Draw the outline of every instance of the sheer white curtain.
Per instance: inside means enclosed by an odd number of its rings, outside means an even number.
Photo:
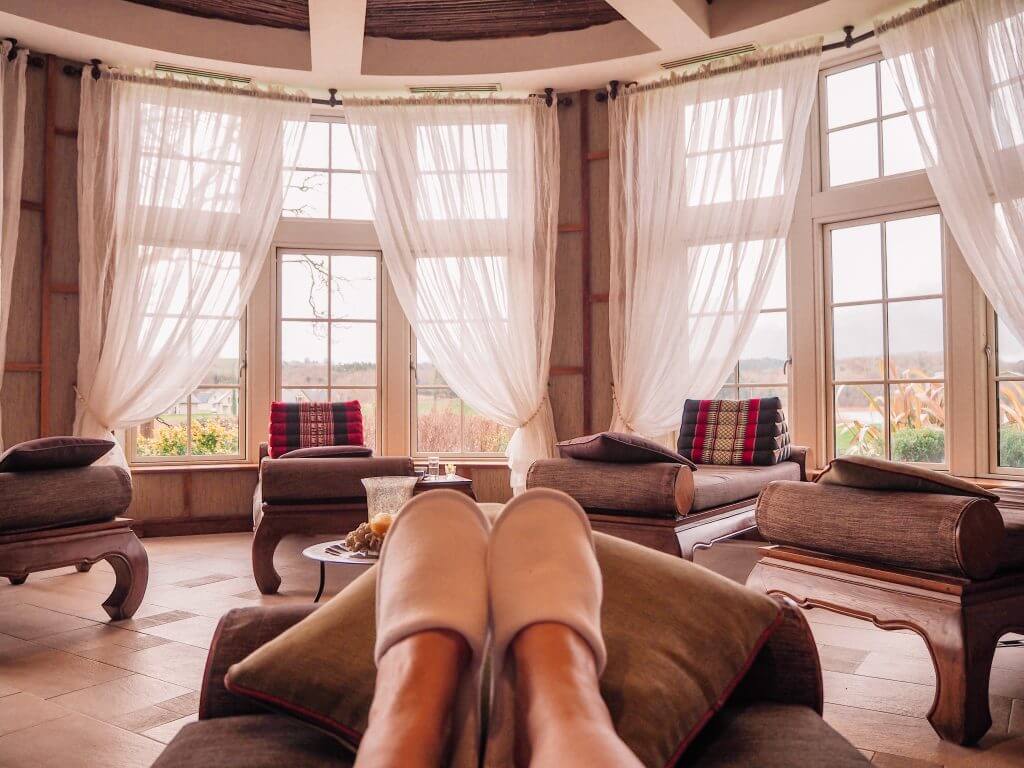
[[[88,67],[83,75],[79,124],[80,354],[78,365],[76,435],[101,436],[141,423],[161,413],[198,384],[237,324],[267,255],[280,209],[286,167],[294,166],[310,107],[306,95],[274,88],[216,86],[140,72],[105,71],[94,80]]]
[[[942,0],[876,25],[879,41],[915,129],[929,177],[945,219],[970,268],[1000,317],[1019,338],[1024,338],[1024,0]]]
[[[664,441],[678,427],[685,397],[713,398],[735,364],[750,333],[784,249],[800,175],[808,118],[815,93],[821,42],[809,47],[779,49],[690,75],[625,89],[609,102],[611,279],[610,328],[615,403],[612,428]]]
[[[14,265],[17,249],[22,193],[22,174],[24,162],[24,134],[27,49],[18,49],[13,59],[9,58],[12,43],[5,41],[0,47],[0,132],[0,177],[2,208],[0,212],[0,390],[2,388],[6,355],[6,341],[12,295]],[[3,450],[2,426],[0,422],[0,450]]]
[[[345,111],[375,209],[375,222],[390,277],[417,338],[451,389],[482,415],[515,429],[507,450],[513,490],[522,491],[528,466],[536,459],[552,455],[555,435],[547,388],[554,309],[554,265],[559,183],[557,112],[538,99],[408,99],[373,100],[345,97]]]

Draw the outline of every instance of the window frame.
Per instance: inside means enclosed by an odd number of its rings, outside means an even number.
[[[951,375],[952,342],[950,320],[952,301],[949,278],[951,269],[945,219],[938,204],[834,221],[823,225],[822,250],[823,263],[822,284],[824,304],[824,391],[822,395],[825,412],[825,455],[828,460],[836,458],[836,386],[846,384],[881,387],[886,406],[883,428],[884,459],[890,459],[892,443],[890,386],[902,383],[916,384],[937,383],[943,385],[944,419],[944,461],[940,464],[917,462],[904,462],[942,471],[949,471],[952,457],[950,401]],[[940,263],[942,271],[942,292],[938,294],[924,294],[893,298],[888,296],[888,258],[884,223],[933,214],[940,215]],[[895,379],[889,376],[889,306],[893,304],[934,299],[942,300],[943,356],[943,378],[928,377],[909,379]],[[835,303],[832,298],[832,269],[831,234],[832,230],[875,224],[881,224],[881,294],[879,299]],[[833,310],[837,307],[871,306],[882,306],[882,359],[885,373],[879,378],[859,380],[837,380],[835,376]]]
[[[386,332],[384,325],[386,314],[384,307],[385,300],[383,259],[381,251],[368,248],[327,248],[316,246],[304,247],[274,245],[274,335],[275,341],[272,365],[274,373],[273,398],[279,401],[283,398],[283,391],[289,389],[322,389],[327,391],[329,402],[333,390],[365,390],[374,392],[375,403],[374,416],[375,453],[379,453],[382,431],[382,418],[384,390],[384,339]],[[281,288],[283,255],[346,256],[374,257],[376,264],[376,316],[374,320],[359,320],[337,319],[331,316],[331,289],[327,290],[327,316],[322,319],[302,318],[285,318],[282,313],[282,293]],[[327,384],[315,387],[299,387],[282,384],[282,327],[285,320],[299,322],[322,322],[328,327],[326,368]],[[363,385],[336,387],[331,382],[332,359],[331,340],[331,326],[335,323],[346,323],[374,324],[376,331],[376,381],[373,386]]]
[[[231,454],[214,454],[208,455],[191,453],[191,428],[187,432],[186,454],[178,456],[145,456],[138,453],[137,441],[141,425],[132,427],[126,430],[126,457],[130,466],[136,467],[236,464],[245,463],[248,457],[248,394],[247,381],[248,359],[247,349],[248,333],[248,309],[237,322],[238,331],[239,364],[238,383],[225,385],[206,385],[201,383],[186,395],[186,424],[191,425],[192,413],[192,396],[199,389],[235,389],[238,393],[238,452]]]
[[[1024,383],[1024,374],[999,375],[998,319],[994,308],[986,299],[985,304],[985,339],[984,348],[985,400],[979,418],[983,419],[987,432],[987,438],[985,442],[987,446],[987,472],[989,476],[1015,479],[1024,478],[1024,467],[1001,466],[999,462],[1000,405],[999,396],[999,384],[1004,381]]]

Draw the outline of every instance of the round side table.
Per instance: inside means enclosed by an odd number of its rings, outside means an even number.
[[[342,539],[313,545],[303,550],[302,555],[319,563],[319,587],[313,602],[318,603],[324,591],[325,586],[326,564],[344,564],[370,566],[377,562],[378,557],[365,555],[351,552],[344,548]]]

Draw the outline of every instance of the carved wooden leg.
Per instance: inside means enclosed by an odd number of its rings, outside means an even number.
[[[992,663],[999,632],[986,627],[983,620],[972,620],[958,612],[946,617],[942,623],[931,627],[926,641],[932,651],[936,672],[937,684],[935,698],[928,719],[934,729],[943,739],[963,745],[973,745],[986,734],[992,724],[989,706],[989,683]]]
[[[9,581],[13,585],[19,585],[24,584],[27,579],[27,574],[23,575],[15,576],[8,576]]]
[[[108,554],[106,558],[114,570],[116,580],[114,588],[107,600],[103,603],[103,607],[112,620],[120,620],[127,619],[134,615],[143,600],[148,583],[148,556],[144,547],[133,533],[124,538],[125,544],[121,551]]]
[[[251,554],[254,579],[260,592],[265,595],[276,594],[282,579],[275,569],[273,561],[274,553],[284,534],[278,530],[264,517],[256,529],[254,535]]]
[[[75,565],[76,571],[82,573],[90,571],[93,563],[87,561],[83,561]]]

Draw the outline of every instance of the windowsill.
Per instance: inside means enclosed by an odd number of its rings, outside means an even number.
[[[170,474],[190,472],[222,471],[226,472],[233,471],[258,471],[260,465],[256,463],[200,462],[195,463],[170,463],[166,464],[152,463],[132,464],[129,469],[133,475],[157,474]]]
[[[445,463],[452,463],[460,467],[508,467],[507,458],[503,457],[440,457],[440,464],[443,470]],[[425,468],[428,463],[427,457],[417,456],[413,457],[414,466],[418,468]]]

